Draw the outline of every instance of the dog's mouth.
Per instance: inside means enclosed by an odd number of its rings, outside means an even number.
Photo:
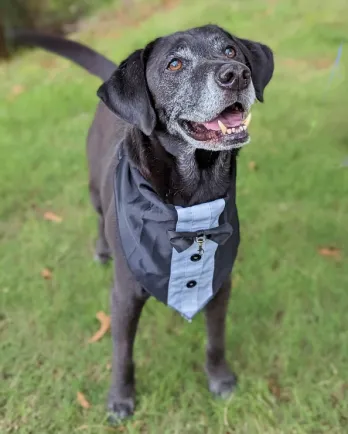
[[[226,139],[231,144],[241,145],[247,142],[249,138],[249,135],[247,130],[251,117],[251,113],[247,114],[242,104],[237,102],[222,111],[218,116],[207,122],[197,123],[199,122],[189,121],[185,120],[181,122],[183,128],[187,134],[197,141],[219,142]]]

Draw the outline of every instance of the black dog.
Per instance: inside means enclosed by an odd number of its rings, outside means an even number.
[[[225,320],[231,284],[229,277],[239,244],[239,232],[235,196],[236,156],[240,148],[250,140],[247,130],[250,108],[256,99],[262,102],[264,89],[273,75],[273,54],[267,46],[235,37],[217,26],[209,25],[159,38],[132,54],[118,67],[104,57],[77,43],[58,38],[25,33],[15,35],[14,39],[21,43],[38,45],[71,59],[106,81],[97,92],[101,100],[89,132],[87,145],[90,175],[89,184],[92,202],[99,215],[99,235],[95,255],[103,263],[113,256],[115,273],[112,295],[112,333],[114,346],[112,382],[108,405],[115,418],[125,418],[133,412],[135,391],[133,345],[142,308],[150,294],[179,311],[188,319],[205,306],[208,335],[206,369],[210,389],[215,395],[226,396],[233,391],[236,380],[225,359]]]

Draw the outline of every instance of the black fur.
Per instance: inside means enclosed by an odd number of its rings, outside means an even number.
[[[137,50],[125,61],[121,63],[119,67],[110,78],[99,89],[97,93],[107,107],[122,119],[140,129],[144,134],[149,135],[153,132],[156,124],[156,114],[151,102],[151,98],[149,92],[146,81],[145,71],[144,50]]]

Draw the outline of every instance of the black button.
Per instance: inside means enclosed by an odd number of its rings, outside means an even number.
[[[193,280],[190,281],[186,283],[188,284],[186,285],[188,288],[192,288],[196,286],[197,282]]]
[[[200,260],[201,259],[201,255],[199,254],[193,254],[190,259],[192,260],[190,261],[196,262]]]

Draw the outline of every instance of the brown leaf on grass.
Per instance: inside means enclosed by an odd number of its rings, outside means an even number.
[[[277,376],[273,376],[268,379],[268,389],[271,394],[275,397],[277,401],[282,402],[286,402],[290,401],[290,396],[289,392],[283,389],[282,388],[279,383]]]
[[[328,247],[323,247],[318,249],[318,253],[323,256],[330,257],[332,257],[336,259],[340,259],[341,257],[341,251],[337,248],[330,246]]]
[[[87,400],[84,394],[80,392],[77,392],[77,400],[80,405],[85,409],[89,409],[91,406],[91,405]]]
[[[57,61],[56,59],[51,57],[47,58],[46,57],[39,61],[40,66],[46,69],[48,69],[55,68],[57,65]]]
[[[48,211],[44,213],[44,219],[50,221],[57,223],[61,223],[63,219],[59,216],[52,212]]]
[[[268,389],[273,396],[278,400],[281,398],[281,389],[277,379],[275,377],[271,377],[268,381]]]
[[[163,0],[163,3],[164,9],[171,9],[175,7],[176,5],[177,7],[178,1],[176,0]]]
[[[109,361],[106,365],[106,368],[109,372],[112,368],[112,366],[110,362]]]
[[[255,161],[250,161],[248,165],[249,169],[252,171],[254,171],[258,169],[258,167]]]
[[[111,324],[110,316],[107,315],[103,312],[101,311],[96,314],[96,318],[100,321],[100,327],[98,331],[89,339],[88,343],[93,343],[98,341],[104,336],[107,331],[109,331]]]
[[[52,278],[52,273],[48,268],[44,268],[41,272],[41,276],[45,279],[47,280],[51,280]]]
[[[13,96],[17,96],[24,92],[25,91],[25,87],[23,85],[17,84],[12,87],[12,94]]]

